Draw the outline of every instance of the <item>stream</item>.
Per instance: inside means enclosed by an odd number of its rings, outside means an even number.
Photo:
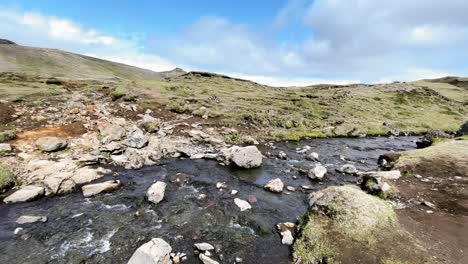
[[[211,160],[187,160],[175,159],[165,160],[159,165],[136,170],[113,169],[116,174],[107,176],[99,181],[116,178],[122,181],[124,187],[112,193],[83,198],[81,192],[41,199],[33,202],[8,205],[0,203],[0,263],[126,263],[136,249],[152,238],[160,237],[170,244],[174,252],[186,253],[188,258],[184,263],[201,263],[194,254],[193,243],[207,242],[215,246],[212,258],[223,263],[234,263],[236,258],[242,258],[244,263],[290,263],[292,256],[291,247],[281,244],[281,239],[275,225],[282,222],[296,222],[307,210],[307,194],[330,186],[356,182],[357,177],[340,174],[334,170],[347,163],[353,164],[360,170],[376,170],[379,155],[393,151],[401,151],[415,148],[414,137],[395,138],[346,138],[306,140],[295,143],[276,143],[275,148],[261,147],[262,153],[271,152],[271,158],[265,158],[261,169],[245,170],[222,166]],[[319,153],[321,162],[329,171],[322,182],[311,180],[305,174],[301,174],[296,168],[307,169],[316,163],[305,159],[306,154],[297,153],[295,149],[309,145],[312,151]],[[146,191],[154,181],[164,181],[168,183],[164,200],[158,205],[151,204],[145,200]],[[48,222],[23,225],[24,235],[16,236],[13,232],[19,225],[14,222],[22,215],[43,215],[48,217]],[[262,189],[268,181],[279,177],[286,186],[293,186],[297,191],[277,194]],[[234,198],[253,201],[251,210],[241,212],[234,202]],[[288,161],[275,158],[279,151],[284,151],[288,156]],[[228,187],[220,190],[216,188],[217,182],[224,182]],[[231,190],[238,190],[236,195],[231,194]],[[307,184],[307,190],[300,187]]]

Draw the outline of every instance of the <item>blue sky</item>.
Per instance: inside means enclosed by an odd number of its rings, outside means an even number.
[[[448,75],[467,75],[468,48],[465,44],[468,39],[468,19],[464,12],[468,9],[468,0],[395,0],[391,1],[357,0],[210,1],[111,1],[5,0],[0,2],[0,38],[7,38],[24,45],[57,48],[99,57],[155,70],[168,70],[176,66],[189,70],[202,70],[218,72],[273,85],[302,85],[318,83],[380,82],[438,77]]]

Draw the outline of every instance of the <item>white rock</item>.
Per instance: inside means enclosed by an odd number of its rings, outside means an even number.
[[[231,190],[231,195],[235,195],[239,193],[238,192],[237,190]]]
[[[307,155],[306,159],[311,160],[318,160],[319,158],[319,154],[315,152],[310,153],[309,155]]]
[[[340,172],[348,174],[356,174],[358,171],[354,165],[350,164],[346,164],[341,167]]]
[[[227,162],[232,161],[236,165],[242,168],[251,168],[260,167],[262,163],[262,153],[258,150],[256,146],[250,146],[244,147],[234,146],[228,149],[223,149],[222,151],[227,161]]]
[[[199,254],[199,259],[203,262],[201,263],[208,264],[218,264],[220,263],[203,254]]]
[[[1,143],[0,146],[0,153],[3,152],[8,152],[12,151],[12,148],[10,144],[6,143]]]
[[[274,179],[267,183],[264,187],[265,189],[270,191],[272,192],[279,193],[283,191],[284,185],[280,178],[276,178],[278,179]]]
[[[30,185],[23,187],[17,191],[5,198],[4,201],[6,203],[10,203],[25,202],[33,200],[40,197],[44,195],[45,192],[43,187],[42,187]]]
[[[211,244],[207,243],[195,243],[194,245],[198,250],[203,251],[208,251],[216,249]]]
[[[150,186],[147,192],[147,197],[150,202],[157,204],[163,200],[164,198],[166,186],[166,183],[159,181]]]
[[[389,180],[396,180],[400,178],[401,176],[401,172],[398,170],[394,170],[392,171],[371,171],[362,173],[359,175],[373,176],[371,177],[381,178]]]
[[[235,198],[234,201],[234,203],[238,206],[241,211],[242,212],[246,210],[248,210],[252,208],[250,204],[246,201],[238,198]]]
[[[312,179],[323,179],[327,171],[326,167],[325,167],[321,165],[316,165],[314,168],[310,169],[308,173],[308,177]]]
[[[282,237],[282,244],[287,245],[292,245],[294,241],[293,233],[292,232],[296,227],[297,226],[293,223],[288,222],[284,223],[281,223],[277,225],[277,228],[280,233],[280,234]]]
[[[105,192],[110,192],[116,190],[121,187],[121,182],[118,180],[110,180],[112,181],[101,182],[103,183],[90,184],[82,186],[82,190],[84,197],[88,197],[96,195]]]
[[[43,137],[38,139],[35,143],[37,147],[41,150],[45,152],[52,152],[64,149],[68,146],[67,142],[65,139],[56,137]]]
[[[163,240],[159,238],[154,238],[149,242],[145,243],[136,250],[128,262],[128,264],[168,264],[172,263],[170,258],[170,254],[172,250],[171,246]]]
[[[216,188],[218,189],[227,188],[227,187],[226,183],[222,182],[218,182],[217,184],[216,182]]]
[[[14,234],[17,235],[22,235],[24,233],[24,229],[19,227],[20,228],[16,228],[14,231]]]
[[[48,218],[45,216],[31,216],[23,215],[25,216],[20,216],[16,221],[17,224],[27,224],[39,222],[47,222]]]

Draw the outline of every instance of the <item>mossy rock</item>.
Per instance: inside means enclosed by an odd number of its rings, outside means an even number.
[[[426,257],[424,251],[410,235],[399,226],[395,212],[387,202],[364,192],[355,186],[331,187],[313,194],[310,198],[310,211],[304,218],[300,234],[294,245],[294,257],[297,262],[304,264],[327,263],[388,263],[389,259],[402,262],[419,263],[430,263]]]
[[[16,138],[16,131],[14,130],[3,130],[5,131],[0,131],[0,143],[1,143],[5,142],[10,141]]]
[[[1,193],[10,188],[14,186],[15,182],[15,174],[7,167],[1,164],[0,165],[0,193]]]

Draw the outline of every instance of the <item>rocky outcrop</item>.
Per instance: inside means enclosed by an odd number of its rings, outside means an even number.
[[[166,183],[159,181],[155,183],[148,189],[147,193],[147,197],[148,201],[153,202],[151,203],[157,204],[161,202],[164,198],[166,186]]]
[[[229,164],[233,163],[239,167],[248,169],[253,168],[260,167],[262,163],[262,153],[258,150],[256,146],[250,146],[244,147],[234,146],[230,148],[226,148],[221,150],[222,153],[225,158],[225,163]]]
[[[118,180],[110,180],[112,181],[101,182],[103,183],[90,184],[82,186],[82,190],[84,198],[85,197],[90,197],[101,193],[105,193],[114,191],[120,188],[121,184],[122,183]]]
[[[66,140],[62,138],[54,137],[42,137],[44,138],[40,138],[36,141],[36,145],[41,151],[48,152],[53,152],[65,149],[66,148],[68,144]]]
[[[152,240],[144,244],[137,249],[132,256],[128,262],[128,264],[149,264],[147,263],[156,264],[168,264],[172,263],[170,256],[172,249],[170,245],[162,239],[158,238],[153,238]]]
[[[11,203],[26,202],[34,200],[38,198],[39,198],[45,194],[44,188],[42,187],[31,185],[27,185],[5,198],[4,201],[6,203]]]

